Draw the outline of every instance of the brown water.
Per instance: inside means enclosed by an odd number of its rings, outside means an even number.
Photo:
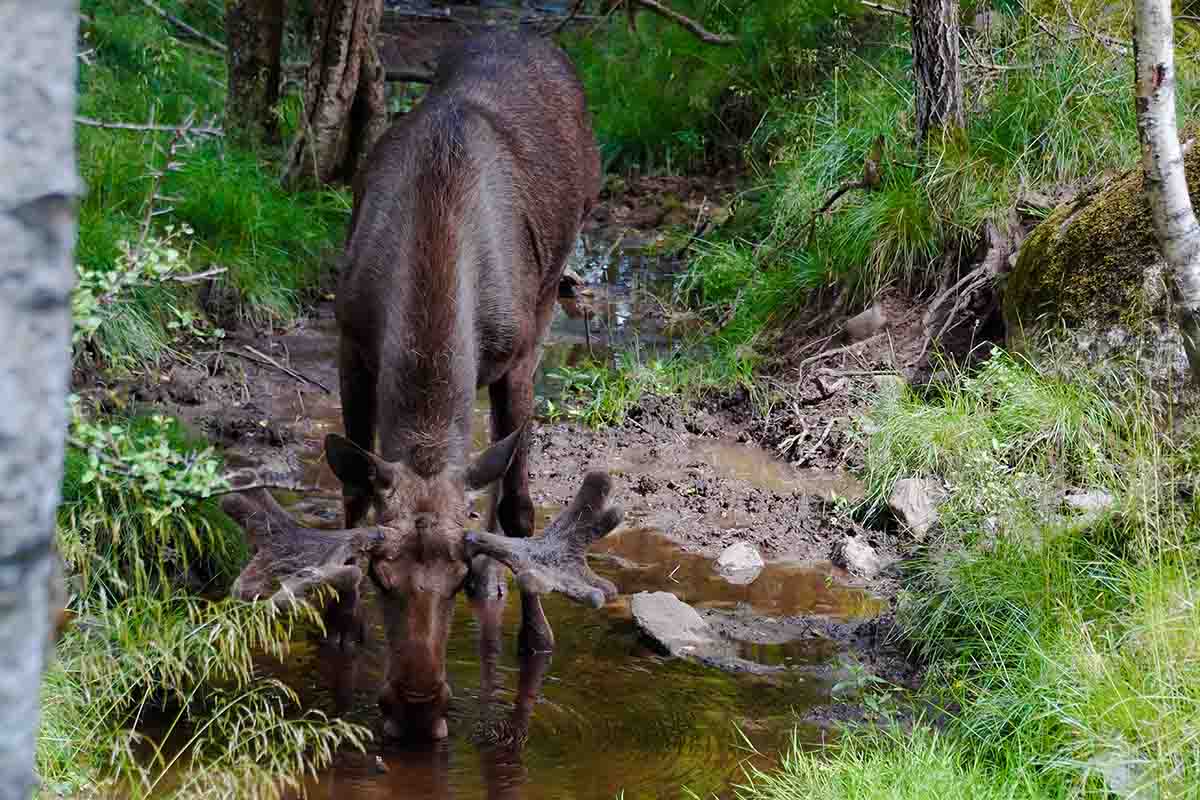
[[[821,573],[791,565],[769,565],[752,585],[737,587],[715,577],[704,559],[679,551],[653,532],[631,529],[620,532],[602,551],[630,561],[593,560],[598,571],[616,581],[623,595],[601,610],[590,610],[550,596],[544,603],[557,638],[529,724],[524,750],[483,745],[476,734],[494,714],[484,701],[478,643],[479,628],[466,601],[461,601],[448,650],[449,677],[455,694],[449,716],[451,739],[432,747],[373,746],[367,755],[347,754],[310,785],[310,796],[320,798],[436,798],[467,797],[610,799],[623,791],[626,799],[676,797],[684,786],[703,796],[722,795],[741,778],[743,765],[770,761],[745,750],[742,734],[762,753],[773,753],[786,744],[795,726],[794,714],[828,697],[828,682],[801,671],[763,675],[733,674],[661,657],[639,636],[627,612],[627,592],[665,588],[702,608],[764,601],[770,614],[821,613],[843,620],[874,611],[871,602],[856,591],[826,584]],[[298,645],[280,675],[300,693],[303,703],[370,724],[378,722],[372,690],[380,685],[384,669],[382,627],[372,605],[372,636],[354,667],[309,642]],[[775,666],[809,666],[830,657],[829,643],[817,638],[783,643],[738,643],[740,657]],[[511,710],[522,665],[514,650],[520,603],[514,599],[506,609],[505,637],[497,666],[496,707],[505,714]],[[801,727],[800,736],[816,742],[820,733]],[[387,772],[378,769],[375,756],[381,757]]]
[[[702,610],[718,609],[748,620],[816,615],[842,620],[870,617],[879,605],[863,592],[830,580],[831,570],[792,563],[769,563],[751,582],[735,585],[718,576],[710,559],[685,551],[656,531],[632,521],[594,547],[592,566],[619,585],[621,597],[597,611],[551,596],[544,603],[556,635],[556,650],[548,662],[522,662],[514,653],[520,602],[513,598],[506,609],[504,637],[491,679],[486,679],[479,654],[479,627],[465,598],[460,601],[448,649],[449,678],[455,694],[449,713],[450,739],[435,746],[415,747],[373,743],[366,754],[340,753],[334,766],[310,782],[309,795],[318,798],[504,798],[596,800],[679,797],[683,786],[703,797],[728,796],[746,764],[768,761],[746,749],[746,740],[762,753],[776,753],[796,728],[796,714],[828,698],[830,685],[810,668],[836,655],[837,645],[821,638],[728,640],[739,658],[780,669],[765,674],[733,673],[662,657],[639,635],[627,609],[630,593],[667,590]],[[587,300],[591,313],[585,331],[583,317],[557,310],[542,373],[589,355],[610,354],[635,344],[664,353],[678,345],[655,324],[646,289],[669,280],[655,260],[598,243],[580,246],[573,268],[589,282],[602,282]],[[380,730],[375,694],[383,683],[385,637],[373,596],[367,595],[371,634],[356,658],[350,660],[311,641],[299,641],[285,663],[265,666],[298,691],[304,706],[342,715]],[[304,481],[329,491],[303,497],[278,495],[307,524],[334,528],[340,520],[339,485],[320,456],[320,438],[341,428],[337,396],[298,395],[276,397],[271,414],[301,416],[313,423],[298,458]],[[854,486],[837,473],[802,475],[750,445],[703,443],[694,454],[730,476],[774,489],[851,492]],[[281,337],[292,365],[307,374],[328,376],[336,348],[332,326],[320,324],[297,337]],[[517,705],[529,713],[524,748],[486,744]],[[487,441],[487,392],[477,401],[477,447]],[[533,706],[516,704],[522,668],[532,677]],[[800,726],[800,736],[816,741],[820,732]],[[539,529],[557,509],[544,508]]]

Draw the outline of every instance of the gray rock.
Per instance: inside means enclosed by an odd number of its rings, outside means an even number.
[[[722,643],[706,621],[689,605],[681,601],[672,592],[640,592],[631,598],[630,607],[635,622],[641,631],[669,654],[675,656],[698,656],[716,652],[722,649]]]
[[[731,583],[738,584],[746,584],[752,582],[758,576],[765,564],[757,549],[753,546],[744,542],[736,542],[728,547],[721,553],[716,562],[716,567],[719,574]]]
[[[1062,494],[1062,503],[1072,510],[1086,514],[1099,514],[1109,510],[1114,506],[1115,500],[1113,496],[1101,490],[1066,489]]]
[[[835,544],[831,557],[834,564],[844,568],[853,574],[866,579],[874,578],[886,565],[874,549],[869,544],[858,537],[847,535]]]
[[[875,304],[848,320],[845,325],[847,337],[851,342],[857,342],[869,338],[883,330],[887,326],[888,320],[880,304]]]
[[[896,481],[888,503],[897,520],[918,540],[924,539],[938,520],[936,505],[942,492],[936,481],[925,478],[907,478]]]

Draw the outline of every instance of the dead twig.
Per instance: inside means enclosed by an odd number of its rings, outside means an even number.
[[[725,46],[734,45],[737,41],[736,37],[720,34],[715,34],[707,30],[699,23],[686,16],[663,5],[655,0],[622,0],[628,7],[634,4],[642,7],[662,17],[672,21],[689,31],[700,40],[706,43]]]
[[[898,8],[879,3],[871,2],[867,0],[861,0],[861,5],[867,8],[881,12],[903,17],[908,18],[910,15],[908,11]]]
[[[187,124],[177,125],[167,125],[128,123],[103,121],[81,116],[75,116],[74,120],[77,124],[106,129],[152,132],[162,132],[171,133],[183,131],[203,135],[220,137],[224,135],[224,131],[220,128],[191,126]]]
[[[673,255],[673,259],[677,260],[682,259],[691,248],[709,228],[711,220],[703,216],[707,205],[707,197],[705,196],[702,201],[691,233],[685,242]]]
[[[198,282],[221,275],[227,272],[227,268],[221,267],[202,272],[179,276],[171,276],[169,280],[179,283],[191,283]]]
[[[162,18],[189,35],[208,44],[215,49],[223,53],[227,51],[226,45],[218,40],[191,26],[182,20],[168,13],[151,0],[142,0],[143,4],[152,10]]]
[[[815,455],[826,439],[831,431],[836,418],[831,418],[825,428],[823,432],[817,441],[803,457],[797,459],[797,463],[802,464],[812,459]]]
[[[567,25],[571,23],[582,9],[585,0],[576,0],[569,13],[557,24],[551,29],[550,34],[557,34],[564,30]]]
[[[223,353],[236,356],[253,362],[272,367],[288,375],[296,380],[316,386],[328,394],[332,394],[331,390],[322,383],[280,363],[268,355],[246,344],[245,348],[248,353],[232,349],[223,351]]]
[[[210,496],[214,497],[234,493],[259,489],[276,490],[315,495],[332,499],[340,499],[340,495],[329,491],[318,486],[312,486],[300,483],[287,481],[255,481],[244,484],[234,483],[239,477],[258,478],[254,471],[244,470],[237,470],[225,473],[222,477],[230,484],[229,488],[213,491]]]
[[[881,338],[885,335],[885,331],[862,340],[823,352],[805,359],[797,365],[797,369],[801,370],[809,364],[824,360],[833,356],[852,351],[855,348],[861,347],[871,343]]]

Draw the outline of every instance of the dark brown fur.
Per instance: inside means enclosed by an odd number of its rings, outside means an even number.
[[[579,82],[566,56],[546,39],[499,32],[471,39],[441,59],[434,86],[419,107],[395,123],[374,148],[356,182],[354,208],[337,302],[343,418],[348,442],[330,436],[326,455],[344,485],[346,528],[357,528],[372,507],[378,524],[413,529],[396,552],[371,562],[371,575],[403,610],[404,630],[395,632],[389,687],[382,702],[393,718],[407,715],[399,708],[432,697],[437,710],[420,712],[420,726],[444,736],[444,653],[454,596],[465,580],[466,491],[504,478],[494,515],[509,536],[531,536],[535,517],[528,487],[527,442],[522,433],[533,412],[533,379],[565,261],[599,189],[599,159]],[[468,468],[475,392],[487,385],[492,403],[492,448]],[[537,650],[553,644],[536,594],[524,594],[522,641]]]

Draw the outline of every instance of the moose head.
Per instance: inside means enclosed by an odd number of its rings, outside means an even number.
[[[327,634],[343,647],[366,637],[359,599],[362,579],[368,574],[379,591],[389,644],[388,675],[379,700],[389,734],[439,739],[448,734],[445,712],[451,694],[446,679],[446,651],[456,596],[474,571],[488,569],[493,559],[512,570],[522,591],[534,594],[556,592],[596,608],[616,595],[616,586],[593,572],[585,561],[588,546],[620,525],[622,512],[606,504],[613,485],[604,472],[588,473],[572,503],[551,522],[540,538],[516,539],[467,529],[466,490],[481,488],[504,474],[517,434],[496,444],[461,472],[422,478],[400,464],[388,462],[335,435],[326,439],[326,456],[336,475],[374,507],[373,525],[340,530],[311,529],[298,524],[263,488],[227,495],[222,507],[245,531],[254,554],[233,585],[233,595],[244,600],[265,600],[284,610],[326,585],[337,594],[323,609]]]

